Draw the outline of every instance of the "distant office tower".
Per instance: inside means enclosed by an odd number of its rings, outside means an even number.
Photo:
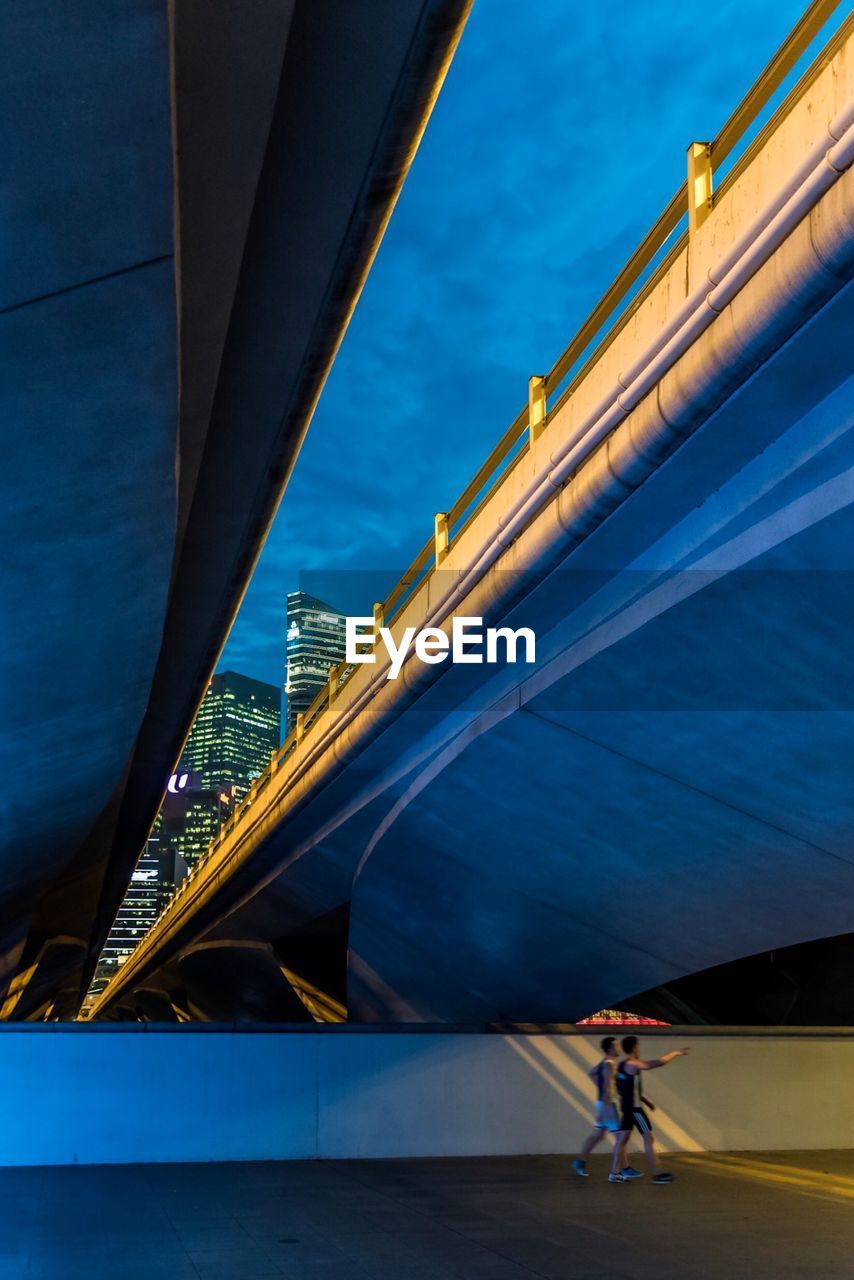
[[[180,883],[204,853],[234,809],[237,787],[233,784],[225,790],[202,789],[200,775],[187,771],[170,776],[164,800],[100,956],[90,994],[97,995],[128,957],[155,921]]]
[[[179,852],[164,838],[161,828],[161,816],[159,814],[147,843],[143,856],[156,861],[157,867],[156,885],[157,905],[157,915],[163,910],[175,889],[186,876],[188,872],[188,865]]]
[[[279,744],[281,694],[277,687],[230,671],[213,676],[188,738],[178,770],[168,781],[164,802],[133,875],[98,963],[92,994],[102,989],[155,921],[179,882],[203,855],[238,802],[246,794],[253,779],[263,772]]]
[[[286,648],[286,731],[290,732],[296,722],[297,714],[306,710],[329,678],[329,667],[342,661],[345,655],[345,616],[328,604],[304,592],[298,591],[287,595]]]
[[[199,773],[185,771],[171,776],[155,829],[160,838],[163,848],[181,860],[187,869],[192,869],[217,835],[235,807],[238,791],[236,784],[219,789],[203,786]]]
[[[92,986],[93,994],[102,989],[128,957],[159,915],[177,884],[186,872],[186,867],[178,855],[164,844],[157,823],[140,857],[98,963],[95,980]]]
[[[199,775],[198,790],[227,791],[239,800],[247,792],[252,781],[263,772],[279,744],[281,695],[278,687],[229,671],[213,676],[198,712],[182,755],[179,770]]]

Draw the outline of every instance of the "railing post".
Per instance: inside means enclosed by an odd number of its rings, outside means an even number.
[[[449,543],[448,518],[448,513],[439,513],[435,514],[434,537],[435,564],[437,569],[448,553]]]
[[[712,208],[713,196],[713,177],[711,144],[704,142],[694,142],[688,147],[687,158],[687,183],[689,226],[689,235],[693,236],[704,222]]]
[[[337,695],[337,690],[339,671],[338,665],[331,665],[329,669],[328,688],[328,706],[331,707]]]
[[[546,417],[546,402],[545,379],[542,375],[531,376],[528,383],[529,423],[529,444],[532,445],[539,437],[544,429]]]
[[[373,616],[374,624],[375,644],[380,630],[384,625],[384,606],[382,602],[375,602],[373,606]]]
[[[305,729],[305,711],[301,711],[296,714],[295,731],[295,739],[298,744],[301,741],[304,735]]]

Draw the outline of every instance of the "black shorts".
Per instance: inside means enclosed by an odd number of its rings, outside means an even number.
[[[624,1109],[621,1116],[620,1127],[621,1131],[629,1131],[635,1128],[641,1135],[652,1134],[652,1125],[644,1109],[639,1107],[633,1107],[628,1110]]]

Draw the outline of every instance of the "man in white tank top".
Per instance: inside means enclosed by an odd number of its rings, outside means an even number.
[[[586,1158],[608,1133],[615,1135],[620,1131],[620,1121],[615,1080],[617,1062],[619,1051],[616,1038],[608,1035],[601,1042],[602,1057],[588,1073],[596,1086],[597,1093],[595,1105],[594,1127],[577,1156],[572,1162],[572,1168],[579,1177],[588,1177]],[[621,1160],[623,1177],[630,1178],[642,1176],[627,1164],[624,1155]]]

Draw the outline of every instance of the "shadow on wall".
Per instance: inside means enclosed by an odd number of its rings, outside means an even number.
[[[511,1049],[529,1065],[565,1102],[586,1119],[592,1120],[593,1100],[593,1087],[588,1072],[601,1056],[590,1041],[577,1038],[559,1040],[546,1036],[531,1036],[523,1041],[515,1037],[507,1038]],[[700,1152],[706,1149],[657,1103],[654,1120],[656,1134],[663,1149],[685,1152]]]

